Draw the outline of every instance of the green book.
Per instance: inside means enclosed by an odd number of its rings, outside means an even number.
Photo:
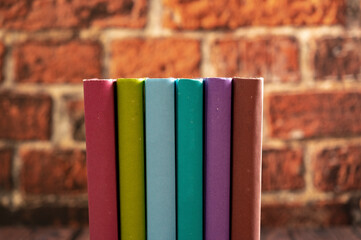
[[[144,160],[144,131],[143,127],[144,119],[144,103],[143,99],[144,79],[135,79],[127,78],[127,79],[117,79],[118,136],[119,167],[120,207],[120,235],[122,240],[145,240],[146,236],[145,227],[145,193]]]
[[[177,232],[178,240],[203,240],[203,83],[201,79],[178,79],[176,83],[176,121],[177,173]]]

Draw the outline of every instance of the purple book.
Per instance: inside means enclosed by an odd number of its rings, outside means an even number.
[[[231,78],[206,78],[205,81],[205,240],[229,240],[230,222],[230,163],[231,141],[231,113],[232,91],[232,82]]]

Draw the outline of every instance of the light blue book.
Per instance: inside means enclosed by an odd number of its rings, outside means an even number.
[[[150,78],[145,80],[145,101],[146,157],[146,165],[147,223],[147,240],[163,240],[176,239],[176,211],[175,152],[175,79],[170,78],[156,79]]]

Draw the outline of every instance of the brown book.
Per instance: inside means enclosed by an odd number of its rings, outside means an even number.
[[[262,143],[262,129],[263,107],[263,78],[256,78],[250,79],[244,78],[233,78],[233,96],[232,137],[233,141],[232,146],[232,178],[231,223],[231,240],[260,240],[260,216],[261,194],[261,165]]]

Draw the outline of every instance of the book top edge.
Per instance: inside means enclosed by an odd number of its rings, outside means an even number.
[[[146,84],[148,82],[167,82],[172,83],[176,81],[176,78],[147,78],[146,80]]]
[[[219,79],[226,80],[230,80],[233,78],[231,77],[206,77],[202,79]]]
[[[262,81],[263,83],[264,79],[263,77],[234,77],[231,79],[236,80],[245,80],[258,81]]]
[[[177,81],[186,81],[195,82],[199,82],[201,83],[205,80],[202,78],[177,78]]]
[[[234,78],[228,77],[216,77],[196,78],[176,78],[170,77],[168,78],[127,78],[107,79],[101,79],[95,78],[87,79],[83,79],[83,82],[88,81],[114,81],[129,80],[144,81],[148,79],[163,80],[174,80],[172,81],[179,80],[188,80],[197,81],[201,82],[208,79],[213,79],[226,80],[228,81],[233,79],[234,80],[238,80],[236,79],[243,80],[255,80],[264,81],[264,78],[262,77],[232,77]]]
[[[115,80],[118,82],[124,81],[139,82],[143,82],[147,79],[145,78],[119,78]]]
[[[208,78],[204,78],[205,83],[206,82],[211,81],[228,82],[231,82],[232,80],[232,78],[215,77],[214,77],[210,77]]]
[[[117,79],[103,79],[93,78],[91,79],[83,79],[83,82],[98,82],[111,81],[112,82],[116,80]]]
[[[146,80],[175,80],[178,78],[169,77],[167,78],[146,78]]]

